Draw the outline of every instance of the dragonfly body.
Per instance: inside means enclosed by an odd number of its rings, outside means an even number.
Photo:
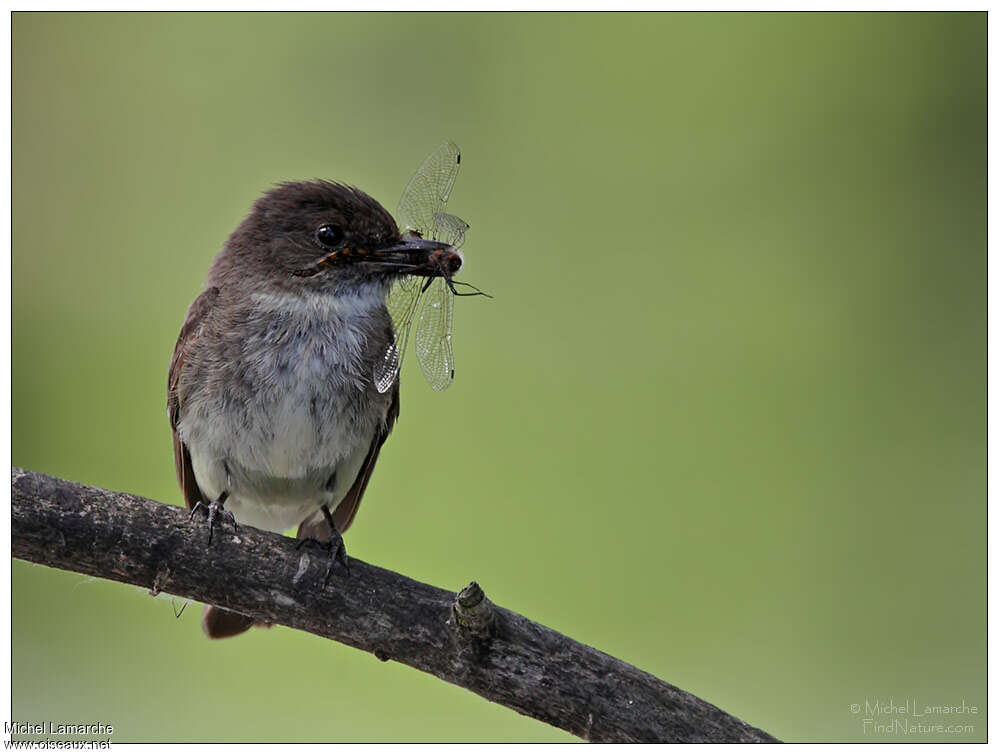
[[[453,276],[462,266],[464,259],[458,248],[462,245],[469,227],[463,220],[444,211],[460,167],[460,151],[453,142],[445,142],[425,160],[404,191],[396,214],[404,235],[447,242],[450,247],[431,253],[428,258],[433,271],[430,275],[415,273],[396,281],[389,296],[388,305],[394,325],[395,339],[381,363],[376,365],[375,384],[380,391],[388,390],[398,374],[415,319],[415,339],[418,359],[427,381],[435,390],[442,391],[449,386],[455,374],[451,342],[455,290]]]

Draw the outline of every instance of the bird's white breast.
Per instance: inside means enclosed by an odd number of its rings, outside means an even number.
[[[373,288],[348,297],[261,293],[255,294],[245,321],[249,325],[240,350],[240,363],[229,366],[239,392],[224,384],[193,394],[178,428],[191,452],[195,475],[204,493],[216,497],[227,489],[231,496],[228,505],[240,521],[280,531],[298,523],[323,503],[336,506],[351,486],[374,437],[385,417],[385,406],[371,401],[370,358],[364,358],[375,312],[384,311],[384,290]]]

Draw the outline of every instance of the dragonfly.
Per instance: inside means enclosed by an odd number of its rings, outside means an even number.
[[[443,391],[452,383],[454,372],[452,341],[454,296],[473,295],[487,295],[477,289],[469,293],[456,291],[455,285],[472,286],[452,280],[453,268],[442,266],[432,275],[404,275],[393,284],[387,299],[387,306],[393,322],[394,339],[374,368],[374,383],[379,392],[384,393],[393,386],[399,373],[410,337],[410,331],[415,328],[414,340],[417,357],[426,380],[435,391]],[[446,141],[427,157],[405,187],[397,207],[396,218],[404,237],[411,236],[445,242],[458,250],[463,244],[470,225],[445,210],[460,166],[461,155],[458,146],[450,141]]]

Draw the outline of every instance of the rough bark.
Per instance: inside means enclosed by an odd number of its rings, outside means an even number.
[[[187,511],[124,493],[95,488],[14,467],[12,471],[12,552],[16,558],[126,583],[222,607],[325,637],[422,670],[512,709],[595,742],[773,742],[777,740],[699,698],[630,665],[492,603],[474,582],[456,595],[351,557],[349,577],[338,566],[327,588],[322,586],[328,556],[320,548],[296,548],[295,541],[277,534],[226,524],[207,547],[204,517],[189,521]]]

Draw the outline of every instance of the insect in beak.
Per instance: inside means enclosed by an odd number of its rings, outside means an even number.
[[[461,268],[463,257],[457,249],[445,242],[426,239],[413,235],[404,237],[400,242],[372,251],[362,249],[346,248],[331,252],[321,257],[307,267],[295,271],[291,274],[297,277],[312,277],[333,264],[360,263],[390,268],[402,273],[421,276],[441,276],[449,278]]]

